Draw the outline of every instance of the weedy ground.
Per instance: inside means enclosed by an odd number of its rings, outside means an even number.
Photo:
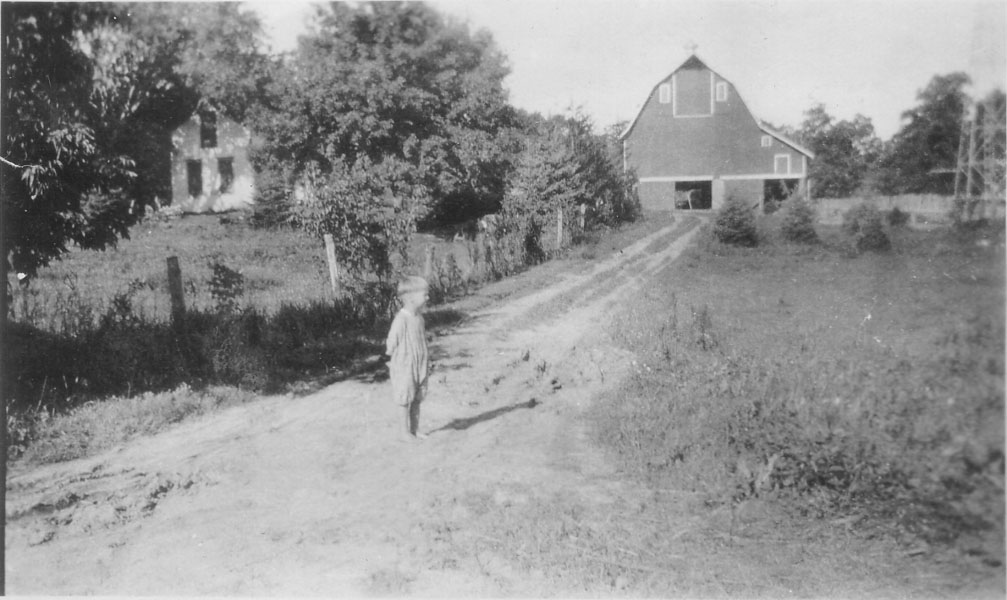
[[[907,592],[936,593],[925,584],[928,576],[958,579],[964,586],[942,592],[968,595],[968,581],[989,581],[1004,565],[1004,242],[1002,226],[920,232],[891,228],[892,250],[881,253],[855,253],[838,228],[819,226],[819,244],[783,243],[775,219],[761,218],[759,246],[743,249],[718,243],[709,231],[616,315],[611,338],[635,355],[634,373],[618,387],[603,394],[585,415],[596,440],[619,465],[624,475],[652,489],[653,499],[632,507],[591,507],[561,498],[516,516],[493,513],[490,539],[525,558],[528,568],[554,569],[568,577],[607,582],[630,593],[703,595],[815,595],[834,587],[856,595],[873,595],[872,580],[906,577]],[[550,527],[527,526],[548,511],[558,512]],[[861,587],[839,582],[853,572],[864,574]],[[802,557],[804,551],[835,552],[833,559]],[[703,546],[701,554],[681,555],[680,548]]]

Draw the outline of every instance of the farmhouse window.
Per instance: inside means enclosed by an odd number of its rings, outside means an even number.
[[[231,191],[234,179],[233,162],[233,157],[218,158],[218,169],[220,180],[220,193],[227,193]]]
[[[188,191],[190,196],[195,197],[202,195],[203,186],[202,179],[202,164],[200,160],[187,160],[187,169]]]
[[[767,135],[763,135],[761,139],[761,146],[764,147],[771,147],[772,143],[772,139],[771,136]]]
[[[205,111],[200,114],[200,144],[202,148],[213,148],[217,146],[217,123],[216,114],[211,111]]]
[[[659,102],[663,104],[669,103],[671,99],[671,85],[666,83],[659,86]]]
[[[727,99],[727,82],[718,82],[716,85],[716,102],[725,102]]]
[[[789,174],[790,170],[790,154],[780,154],[774,156],[774,174]]]

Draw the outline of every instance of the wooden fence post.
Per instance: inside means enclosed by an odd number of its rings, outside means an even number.
[[[327,260],[329,269],[331,288],[334,296],[338,298],[339,290],[339,284],[338,279],[339,273],[333,236],[328,233],[323,235],[325,244]]]
[[[434,249],[433,245],[428,245],[425,250],[425,263],[423,272],[423,276],[427,281],[429,285],[433,272]]]
[[[185,307],[181,273],[179,262],[176,256],[167,257],[167,267],[168,285],[171,302],[171,319],[173,327],[180,331],[184,325]]]
[[[562,249],[563,233],[563,211],[561,206],[557,210],[557,221],[556,242],[557,250]]]

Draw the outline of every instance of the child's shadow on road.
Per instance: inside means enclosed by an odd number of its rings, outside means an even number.
[[[472,417],[456,419],[445,425],[429,433],[433,433],[448,430],[454,430],[458,431],[467,429],[479,423],[493,419],[515,410],[525,408],[529,409],[534,408],[540,404],[537,399],[533,398],[525,402],[519,403],[508,406],[495,409]]]

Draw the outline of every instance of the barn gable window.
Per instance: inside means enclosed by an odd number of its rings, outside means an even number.
[[[716,85],[716,102],[725,102],[727,99],[727,82],[717,82]]]
[[[772,145],[772,140],[771,136],[767,135],[763,135],[761,139],[761,147],[771,147]]]
[[[663,104],[668,104],[671,100],[671,85],[666,83],[659,85],[659,102]]]
[[[217,124],[216,113],[209,111],[200,112],[200,146],[203,148],[213,148],[217,146]]]
[[[712,72],[696,69],[683,69],[673,75],[672,82],[672,92],[673,114],[675,118],[688,117],[708,117],[712,115],[714,102],[714,81]]]

